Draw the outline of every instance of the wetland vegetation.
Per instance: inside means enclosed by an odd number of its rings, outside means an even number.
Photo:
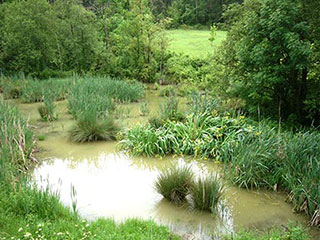
[[[210,219],[215,222],[220,217],[225,220],[226,231],[202,235],[197,238],[254,239],[318,239],[320,223],[320,103],[319,99],[320,53],[319,4],[313,0],[233,0],[223,4],[219,1],[190,0],[154,1],[134,0],[109,1],[39,0],[17,1],[0,1],[0,224],[0,239],[173,239],[188,238],[188,234],[179,232],[165,226],[152,215],[145,219],[128,218],[120,223],[112,218],[96,218],[90,221],[78,210],[75,191],[71,194],[72,204],[67,206],[49,184],[43,189],[34,179],[33,173],[49,156],[56,160],[54,154],[46,149],[50,144],[55,146],[58,137],[68,149],[67,155],[72,158],[78,154],[104,142],[114,151],[118,150],[129,157],[130,168],[135,157],[148,165],[149,158],[161,163],[165,157],[176,163],[143,172],[152,183],[140,181],[141,187],[150,184],[155,191],[152,196],[162,196],[174,208],[191,208],[194,215],[211,211]],[[305,222],[285,225],[281,228],[265,228],[260,231],[250,227],[239,232],[240,227],[224,217],[229,214],[230,195],[227,190],[233,186],[245,189],[249,193],[259,190],[285,195],[293,210],[298,216],[307,216],[311,230],[306,229]],[[196,171],[187,164],[181,165],[174,159],[178,157],[190,157],[207,168]],[[114,187],[132,193],[115,180]],[[100,150],[98,160],[104,154]]]

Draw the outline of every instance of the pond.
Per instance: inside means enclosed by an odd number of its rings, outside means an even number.
[[[67,112],[66,101],[57,103],[57,109],[59,113],[59,120],[51,124],[39,122],[37,112],[37,104],[19,104],[19,108],[28,115],[31,121],[36,127],[36,133],[46,135],[45,140],[38,143],[41,150],[36,157],[41,160],[42,164],[34,170],[34,179],[40,189],[49,186],[52,191],[59,193],[62,202],[66,205],[71,207],[74,202],[80,215],[89,220],[93,220],[101,217],[112,218],[119,222],[129,218],[153,219],[158,223],[166,225],[174,232],[186,238],[209,239],[221,233],[229,233],[243,229],[266,229],[276,226],[287,225],[289,221],[298,222],[304,225],[308,223],[308,218],[302,215],[293,213],[291,204],[287,203],[284,194],[266,191],[250,191],[227,185],[224,194],[224,202],[215,216],[209,213],[192,210],[185,204],[176,205],[164,199],[154,190],[154,184],[160,171],[172,165],[189,165],[197,176],[204,175],[213,172],[222,175],[221,166],[217,163],[184,157],[173,156],[164,158],[152,158],[132,157],[123,152],[118,151],[116,142],[101,142],[82,144],[71,143],[68,138],[68,131],[73,123],[72,117]],[[139,103],[123,105],[130,108],[130,117],[123,121],[123,126],[129,126],[138,122],[144,122],[148,119],[139,115]],[[152,114],[156,111],[161,99],[149,91],[146,98]]]

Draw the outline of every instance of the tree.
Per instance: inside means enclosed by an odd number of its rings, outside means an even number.
[[[17,72],[21,71],[30,74],[35,74],[42,71],[47,68],[53,67],[55,55],[54,51],[53,30],[54,22],[52,18],[53,14],[47,1],[39,0],[31,0],[29,1],[16,1],[9,3],[4,3],[2,6],[3,14],[1,27],[2,31],[1,43],[0,43],[2,50],[0,57],[1,68],[3,72]]]
[[[95,17],[93,13],[86,10],[74,0],[58,0],[51,4],[45,0],[31,0],[27,1],[19,1],[7,2],[0,5],[1,10],[0,17],[0,68],[2,72],[9,74],[20,72],[36,77],[45,78],[59,74],[65,71],[78,71],[76,72],[88,71],[95,64],[98,52],[102,46],[94,23]]]
[[[304,109],[309,89],[308,74],[308,69],[310,66],[311,44],[308,38],[308,25],[301,16],[301,6],[298,0],[247,0],[241,7],[241,17],[237,16],[237,21],[230,30],[225,51],[225,62],[228,73],[228,79],[231,92],[236,96],[244,99],[248,110],[254,112],[259,108],[266,114],[277,117],[280,112],[281,117],[286,119],[289,117],[301,122],[305,122],[305,114]],[[233,56],[226,56],[231,53]]]

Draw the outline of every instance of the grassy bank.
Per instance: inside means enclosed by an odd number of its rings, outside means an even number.
[[[0,174],[0,239],[152,239],[177,239],[177,237],[171,234],[166,227],[156,225],[153,221],[144,221],[136,219],[128,220],[122,224],[117,224],[112,220],[102,219],[92,222],[88,222],[80,218],[78,214],[70,209],[62,205],[57,194],[53,193],[48,190],[40,191],[34,186],[29,185],[30,180],[28,168],[32,168],[36,162],[33,156],[36,147],[33,132],[27,121],[23,119],[17,109],[10,106],[4,102],[0,100],[0,125],[1,129],[0,134],[0,165],[1,169]]]
[[[191,105],[190,112],[182,122],[169,119],[162,119],[160,124],[154,124],[138,125],[125,132],[121,145],[124,149],[135,155],[153,156],[174,154],[181,155],[188,155],[224,162],[226,176],[236,185],[246,188],[264,188],[276,190],[281,189],[287,192],[289,198],[297,212],[303,212],[310,216],[312,225],[320,225],[320,197],[319,193],[320,171],[320,134],[318,130],[303,131],[295,133],[288,131],[281,132],[277,129],[272,128],[268,122],[255,122],[242,115],[232,114],[225,112],[220,112],[213,108],[217,103],[207,100],[203,97],[199,97],[198,101],[194,101]]]

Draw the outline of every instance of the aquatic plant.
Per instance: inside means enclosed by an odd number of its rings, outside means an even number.
[[[215,115],[218,115],[218,111],[219,113],[221,108],[221,103],[218,99],[213,97],[206,92],[203,94],[200,92],[193,91],[192,93],[188,95],[188,100],[190,108],[189,111],[190,113],[195,115],[202,114],[206,112],[211,113],[215,112],[214,116]]]
[[[55,105],[53,101],[54,98],[53,97],[51,93],[46,93],[44,97],[44,104],[39,106],[38,109],[38,111],[42,120],[45,121],[52,121],[57,120],[58,117],[56,113],[55,112]]]
[[[197,179],[191,186],[189,190],[190,191],[191,201],[193,208],[198,210],[205,211],[210,211],[214,214],[216,212],[216,208],[218,204],[221,199],[223,190],[222,184],[219,179],[215,176],[211,175],[209,176]]]
[[[103,116],[103,115],[112,113],[115,109],[115,103],[133,102],[138,100],[143,97],[144,93],[144,87],[139,83],[131,83],[123,81],[108,78],[88,77],[76,80],[69,92],[68,98],[69,110],[75,119],[84,112],[94,110],[98,112],[99,117]]]
[[[33,156],[35,150],[35,146],[34,135],[32,130],[28,122],[22,117],[17,109],[9,105],[5,101],[0,100],[0,165],[1,169],[0,174],[0,179],[12,176],[12,171],[23,172],[29,167],[31,163],[36,161]]]
[[[22,93],[21,98],[23,102],[28,103],[40,102],[44,101],[45,97],[49,94],[51,95],[54,101],[57,101],[65,99],[68,93],[69,89],[72,84],[73,80],[72,78],[69,78],[65,79],[57,79],[41,80],[43,81],[37,80],[30,80],[26,81],[25,86],[23,89]]]
[[[172,167],[160,173],[155,184],[156,191],[161,194],[165,198],[175,203],[179,203],[183,201],[187,195],[190,187],[192,183],[193,176],[193,172],[191,171],[190,167],[185,166],[183,167]]]
[[[159,96],[165,97],[169,97],[177,95],[175,94],[175,90],[174,87],[170,85],[171,86],[167,86],[161,89],[160,90]]]
[[[177,98],[173,96],[167,98],[165,102],[160,105],[160,112],[159,116],[154,116],[149,119],[149,124],[156,128],[160,127],[165,123],[170,120],[173,121],[182,121],[185,119],[185,115],[180,111],[179,106],[179,102],[178,98]]]
[[[140,114],[141,116],[145,116],[149,114],[149,110],[146,102],[142,102],[140,105]]]
[[[235,184],[241,187],[248,188],[260,188],[265,187],[271,189],[276,188],[283,180],[284,172],[282,163],[283,161],[283,155],[281,147],[281,140],[276,130],[265,125],[260,126],[264,131],[259,131],[255,130],[255,133],[246,135],[239,139],[232,139],[223,143],[221,146],[220,151],[221,157],[220,159],[228,163],[228,178]]]
[[[77,119],[76,125],[70,130],[70,139],[74,142],[79,142],[79,143],[95,141],[104,140],[115,140],[118,132],[120,128],[115,122],[112,115],[105,116],[102,118],[98,118],[97,114],[99,114],[94,110],[88,111],[80,115]]]
[[[241,115],[231,117],[229,113],[220,113],[214,109],[211,113],[198,109],[196,113],[188,115],[184,121],[180,122],[167,120],[161,121],[157,119],[151,124],[135,126],[124,132],[124,136],[120,144],[122,148],[133,154],[151,156],[158,155],[181,154],[194,156],[226,163],[224,167],[228,178],[236,185],[246,188],[265,188],[274,190],[283,189],[287,192],[295,210],[304,212],[310,216],[312,225],[320,225],[320,193],[319,189],[320,175],[320,134],[318,130],[313,130],[295,133],[291,132],[280,132],[276,129],[272,128],[268,122],[255,123]]]

